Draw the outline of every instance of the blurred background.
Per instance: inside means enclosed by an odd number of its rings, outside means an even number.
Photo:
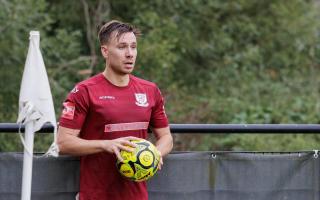
[[[19,89],[28,48],[30,30],[40,30],[41,47],[53,95],[57,119],[60,115],[62,102],[75,83],[102,71],[104,67],[104,62],[100,54],[97,36],[98,27],[104,22],[115,19],[130,23],[141,29],[143,33],[138,42],[138,57],[134,74],[140,77],[157,83],[166,99],[166,111],[171,123],[208,123],[212,124],[269,123],[273,124],[290,123],[318,124],[320,120],[320,16],[319,8],[320,0],[289,0],[285,1],[273,0],[139,0],[21,0],[0,0],[0,122],[15,122],[17,118]],[[319,149],[320,135],[314,134],[288,134],[284,135],[268,134],[211,134],[200,135],[190,134],[186,135],[174,135],[176,151],[184,150],[283,151],[293,151]],[[0,151],[22,151],[22,147],[18,134],[0,134]],[[45,151],[51,143],[53,134],[36,134],[35,143],[35,151]]]

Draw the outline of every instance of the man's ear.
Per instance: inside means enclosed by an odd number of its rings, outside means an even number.
[[[108,52],[109,54],[108,47],[106,45],[102,45],[100,49],[101,49],[101,53],[104,58],[107,59],[108,57]]]

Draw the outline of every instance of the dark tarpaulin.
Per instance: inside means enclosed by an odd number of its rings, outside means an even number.
[[[248,153],[226,152],[177,152],[169,155],[164,161],[164,168],[153,178],[148,182],[149,200],[245,200],[319,200],[319,158],[312,152],[290,153]],[[32,200],[74,200],[74,197],[78,190],[79,176],[79,158],[63,156],[58,158],[34,158],[33,171],[32,196]],[[17,153],[0,153],[0,200],[19,200],[21,191],[22,170],[23,154]]]
[[[73,200],[76,193],[79,189],[78,182],[79,184],[79,159],[72,157],[47,158],[45,157],[40,158],[35,156],[33,159],[32,194],[30,199],[34,200]],[[0,153],[0,200],[20,200],[21,198],[22,171],[23,165],[23,153]]]

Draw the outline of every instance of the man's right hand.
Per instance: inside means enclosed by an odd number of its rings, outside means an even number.
[[[111,140],[101,140],[101,146],[106,152],[113,153],[115,154],[119,161],[123,162],[123,158],[121,156],[120,151],[122,150],[130,152],[132,152],[136,146],[136,144],[132,143],[131,140],[136,140],[141,139],[136,137],[130,136],[127,137],[123,137]]]
[[[58,130],[58,135],[57,140],[60,151],[60,154],[65,154],[77,156],[81,156],[86,155],[103,152],[114,153],[120,161],[123,161],[119,151],[124,150],[130,152],[132,152],[137,145],[129,141],[134,140],[138,140],[141,138],[131,136],[118,138],[111,140],[86,140],[79,137],[80,130],[73,129],[67,128],[60,126]]]

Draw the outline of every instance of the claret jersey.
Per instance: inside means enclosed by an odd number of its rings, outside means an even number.
[[[147,138],[147,131],[149,126],[156,128],[163,128],[168,126],[168,121],[164,109],[164,102],[162,97],[160,91],[155,84],[130,75],[130,80],[128,85],[124,87],[118,87],[109,82],[102,73],[77,84],[69,94],[63,105],[63,110],[60,119],[60,126],[73,129],[79,129],[81,138],[89,140],[109,140],[121,137],[132,136],[143,138]],[[134,182],[124,179],[116,169],[116,156],[109,153],[99,153],[81,157],[80,176],[80,200],[127,200],[136,199],[143,200],[148,199],[148,196],[145,182],[139,183]]]

